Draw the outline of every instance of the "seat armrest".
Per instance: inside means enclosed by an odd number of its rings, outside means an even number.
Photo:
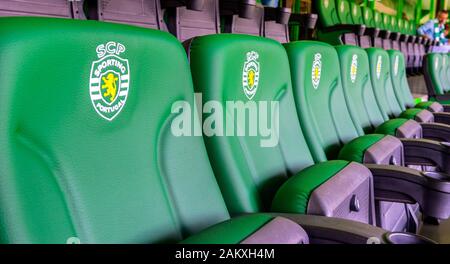
[[[439,101],[446,101],[450,100],[450,94],[445,94],[443,95],[435,95],[436,100]],[[447,108],[450,107],[449,105]]]
[[[303,229],[307,232],[311,244],[322,243],[356,244],[379,243],[383,244],[387,243],[385,236],[387,235],[388,231],[375,226],[355,221],[338,218],[320,216],[295,214],[271,213],[271,215],[285,217],[301,225]]]
[[[450,125],[441,123],[420,123],[423,133],[423,138],[439,141],[448,142],[450,142]]]
[[[444,104],[442,105],[444,109],[444,112],[450,112],[450,105],[448,104]]]
[[[408,165],[436,166],[438,170],[446,173],[450,173],[450,147],[445,143],[427,139],[400,139],[403,145],[404,149],[404,154],[405,164]]]
[[[366,167],[369,168],[373,175],[375,199],[378,200],[405,203],[418,203],[422,211],[425,215],[441,219],[447,219],[450,215],[450,175],[442,173],[426,173],[413,169],[399,166],[387,165],[366,164]]]
[[[450,125],[450,113],[444,112],[440,112],[436,113],[433,113],[434,117],[434,121],[437,123],[441,123],[445,124]]]

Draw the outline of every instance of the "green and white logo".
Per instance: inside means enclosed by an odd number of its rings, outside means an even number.
[[[327,8],[328,8],[329,4],[329,0],[324,0],[323,4],[324,2],[324,7]]]
[[[316,53],[314,56],[314,58],[312,66],[312,84],[315,90],[316,89],[317,89],[319,85],[321,76],[321,68],[322,64],[321,61],[321,57],[322,57],[320,53]]]
[[[245,94],[250,101],[255,95],[257,91],[259,82],[260,67],[258,59],[259,59],[259,55],[256,51],[251,51],[246,54],[247,59],[244,64],[243,69],[243,81],[243,89]]]
[[[398,75],[399,63],[399,58],[398,54],[395,58],[394,63],[394,76],[397,76]]]
[[[107,43],[99,45],[96,50],[99,60],[93,61],[90,76],[90,97],[95,110],[103,118],[111,122],[122,110],[127,100],[130,81],[130,70],[128,60],[119,56],[126,51],[125,45],[111,41]]]
[[[358,60],[358,58],[357,54],[355,54],[352,56],[352,60],[350,70],[350,78],[352,83],[355,83],[357,76]]]
[[[380,54],[377,59],[376,70],[377,79],[380,79],[382,67],[382,59]]]

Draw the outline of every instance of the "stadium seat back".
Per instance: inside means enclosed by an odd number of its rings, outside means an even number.
[[[244,120],[238,118],[239,113],[244,113],[237,108],[232,106],[217,114],[225,120],[228,118],[226,126],[230,133],[221,135],[216,133],[206,134],[205,140],[211,162],[229,210],[232,215],[270,210],[270,206],[276,191],[287,178],[304,168],[313,164],[313,160],[301,130],[296,111],[292,92],[291,77],[286,52],[281,44],[271,39],[246,35],[221,34],[195,38],[188,46],[195,91],[201,93],[203,103],[216,102],[221,105],[238,104],[247,107]],[[279,131],[272,135],[274,141],[269,143],[269,136],[256,132],[251,132],[251,126],[270,126],[275,127],[279,122]],[[203,115],[205,123],[210,117],[209,111]],[[226,125],[216,124],[221,129]],[[249,114],[259,112],[258,116]],[[265,119],[269,123],[262,123]],[[274,105],[279,105],[278,110]]]
[[[441,55],[442,61],[442,65],[440,71],[440,78],[444,92],[445,93],[449,92],[450,90],[450,85],[447,73],[449,66],[449,62],[448,55],[443,53]]]
[[[370,75],[375,96],[379,107],[383,112],[387,113],[390,118],[398,116],[404,109],[399,104],[396,98],[394,90],[392,83],[390,72],[390,62],[388,53],[384,50],[376,48],[368,48],[366,50],[368,55],[370,68]]]
[[[396,17],[394,16],[389,16],[390,18],[390,31],[393,32],[398,32],[398,22]]]
[[[373,19],[376,27],[378,28],[382,28],[382,17],[381,13],[377,12],[378,11],[373,11]]]
[[[318,13],[318,16],[323,27],[329,27],[340,23],[340,20],[338,16],[338,12],[336,8],[335,1],[333,0],[326,0],[322,1],[315,1],[316,8]]]
[[[1,243],[62,243],[78,241],[82,243],[141,243],[176,242],[213,224],[230,218],[208,160],[207,154],[201,137],[179,136],[170,127],[181,115],[172,111],[173,103],[181,100],[193,105],[193,90],[189,67],[183,48],[175,38],[166,32],[110,23],[42,18],[4,18],[0,20],[1,82],[0,140],[2,147],[0,151],[0,238]]]
[[[434,95],[443,95],[445,92],[445,87],[441,79],[442,61],[442,55],[438,53],[427,53],[424,59],[424,74],[427,85],[428,93],[433,96]]]
[[[362,14],[364,22],[364,23],[366,26],[367,27],[375,28],[376,26],[373,17],[373,10],[367,7],[362,7]]]
[[[352,18],[353,24],[362,25],[364,25],[364,20],[362,15],[361,8],[358,4],[351,2],[353,3],[350,3],[351,12],[351,16]]]
[[[350,5],[348,1],[346,0],[336,0],[336,7],[339,20],[340,24],[353,24],[352,16],[351,14]]]
[[[336,158],[341,147],[341,145],[364,133],[361,128],[354,125],[347,108],[341,83],[341,73],[339,67],[339,59],[336,50],[332,46],[325,43],[310,41],[299,41],[290,43],[285,45],[288,55],[290,63],[294,90],[294,96],[301,125],[314,158],[318,161]]]
[[[387,120],[387,116],[379,110],[372,87],[369,70],[369,63],[367,55],[364,49],[353,46],[343,46],[345,45],[336,47],[339,57],[342,81],[346,103],[352,115],[353,120],[356,124],[360,124],[365,133],[372,133],[375,128]]]
[[[406,106],[409,108],[413,108],[415,104],[414,103],[414,99],[409,88],[407,80],[404,55],[400,51],[394,50],[387,51],[389,55],[390,67],[390,73],[393,85],[397,100],[398,100],[400,105]]]

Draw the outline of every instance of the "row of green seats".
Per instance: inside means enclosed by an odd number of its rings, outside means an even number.
[[[424,74],[427,87],[428,94],[431,101],[436,101],[445,105],[447,111],[450,111],[450,71],[449,58],[450,54],[440,53],[430,53],[425,56],[424,61]]]
[[[35,18],[1,18],[0,23],[0,84],[0,120],[0,243],[162,243],[173,242],[196,243],[366,243],[370,237],[391,243],[395,234],[387,231],[411,232],[402,236],[412,236],[419,231],[412,215],[418,209],[427,216],[446,220],[450,214],[450,185],[443,172],[448,172],[448,147],[439,141],[416,139],[400,140],[392,135],[366,134],[348,104],[341,71],[350,71],[350,81],[360,79],[377,87],[371,77],[392,83],[384,51],[374,50],[376,64],[369,66],[370,78],[359,75],[361,61],[371,57],[371,51],[355,50],[362,57],[354,59],[352,49],[349,69],[342,67],[337,48],[321,42],[301,41],[282,45],[274,40],[248,35],[220,34],[197,37],[185,45],[188,55],[178,41],[168,33],[124,25],[87,21]],[[431,174],[400,165],[416,165],[417,159],[426,156],[437,169]],[[228,119],[239,107],[243,105],[247,118]],[[345,150],[348,143],[354,146],[350,157]],[[256,134],[245,132],[256,122]],[[196,135],[196,129],[204,130],[204,134]],[[409,151],[405,142],[416,149]]]

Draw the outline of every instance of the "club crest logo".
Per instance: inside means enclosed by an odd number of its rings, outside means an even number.
[[[380,79],[382,67],[382,60],[381,56],[378,56],[377,60],[376,69],[376,73],[377,79]]]
[[[314,55],[314,59],[312,67],[312,82],[314,89],[317,89],[319,85],[321,76],[321,68],[322,64],[321,61],[321,57],[322,57],[320,53],[317,53]]]
[[[120,43],[117,43],[113,41],[97,46],[96,50],[99,60],[93,61],[90,76],[90,97],[95,110],[103,118],[111,122],[122,110],[127,100],[130,81],[130,70],[128,60],[121,57],[120,55],[126,51],[126,47]]]
[[[397,76],[398,75],[399,63],[399,58],[398,54],[395,58],[394,65],[394,76]]]
[[[358,61],[358,57],[355,53],[352,57],[352,60],[350,70],[350,78],[352,83],[355,83],[357,75]]]
[[[246,54],[247,59],[244,64],[243,69],[243,89],[245,94],[250,101],[255,95],[257,91],[259,82],[260,67],[258,59],[259,59],[259,55],[256,51],[251,51]]]

